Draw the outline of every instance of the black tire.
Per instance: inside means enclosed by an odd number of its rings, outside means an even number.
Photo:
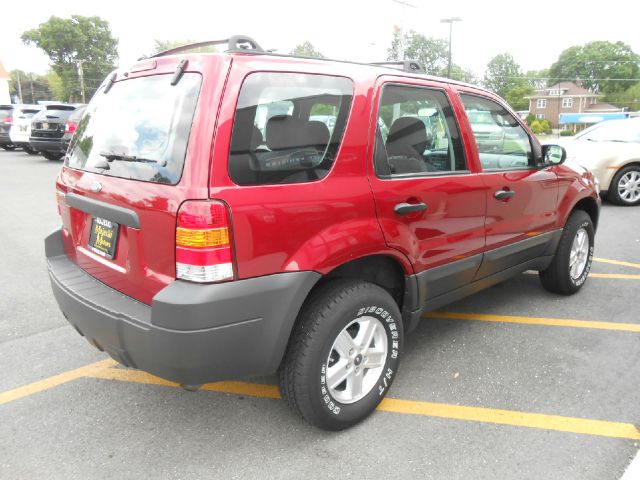
[[[58,161],[62,159],[64,155],[63,153],[43,152],[41,152],[42,156],[48,160],[54,161]]]
[[[588,276],[592,263],[594,247],[594,238],[595,234],[593,224],[591,219],[587,213],[581,210],[576,210],[569,217],[565,225],[564,229],[551,265],[545,270],[539,272],[539,277],[544,288],[550,292],[567,295],[575,293],[582,287]],[[586,255],[586,262],[581,272],[576,272],[576,277],[571,275],[571,271],[570,258],[572,246],[576,236],[581,229],[585,229],[589,243]]]
[[[390,388],[398,369],[403,339],[402,319],[398,306],[389,293],[377,285],[354,279],[338,279],[321,286],[311,294],[303,306],[291,336],[285,357],[279,371],[279,381],[281,394],[291,408],[311,424],[326,430],[342,430],[359,422],[373,412]],[[352,328],[359,329],[368,322],[374,326],[378,335],[382,330],[387,337],[380,336],[366,347],[386,348],[386,357],[380,359],[381,370],[362,367],[367,360],[366,349],[360,354],[356,351],[352,363],[346,363],[346,370],[359,372],[355,365],[360,365],[361,379],[371,374],[367,381],[371,389],[362,388],[361,397],[353,402],[341,403],[327,386],[328,369],[339,364],[332,364],[333,358],[338,353],[333,344],[346,327],[350,326],[349,334],[355,339]],[[336,386],[334,392],[341,387],[342,383]],[[351,360],[340,358],[340,362]]]
[[[1,148],[7,151],[12,151],[16,149],[16,145],[10,144],[5,144],[1,145]]]
[[[608,191],[608,200],[612,203],[624,206],[631,206],[640,205],[640,197],[634,201],[630,200],[625,200],[621,195],[619,190],[621,181],[623,177],[631,172],[635,172],[638,176],[635,178],[640,178],[640,164],[633,164],[619,170],[613,178]]]
[[[31,147],[29,146],[24,145],[22,148],[24,152],[30,155],[37,155],[39,152]]]

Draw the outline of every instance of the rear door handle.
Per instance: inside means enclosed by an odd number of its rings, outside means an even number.
[[[516,192],[512,190],[499,190],[494,193],[494,195],[495,199],[500,200],[507,199],[512,197],[515,196]]]
[[[397,214],[405,214],[418,212],[423,211],[427,209],[427,205],[422,202],[413,204],[407,203],[400,203],[394,206],[394,212]]]

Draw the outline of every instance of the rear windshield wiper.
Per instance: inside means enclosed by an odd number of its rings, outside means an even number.
[[[155,163],[159,164],[164,167],[168,163],[164,160],[149,159],[132,155],[120,154],[112,152],[101,152],[100,155],[106,158],[108,162],[117,161],[131,162],[142,163]]]

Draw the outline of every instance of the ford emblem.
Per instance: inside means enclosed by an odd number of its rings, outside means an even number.
[[[91,191],[95,193],[99,192],[102,190],[102,186],[100,182],[94,182],[91,186]]]

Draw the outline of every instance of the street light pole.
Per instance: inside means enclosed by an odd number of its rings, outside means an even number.
[[[449,23],[449,39],[448,60],[448,78],[451,78],[452,60],[452,23],[463,20],[459,17],[451,17],[447,18],[441,19],[441,23]]]

